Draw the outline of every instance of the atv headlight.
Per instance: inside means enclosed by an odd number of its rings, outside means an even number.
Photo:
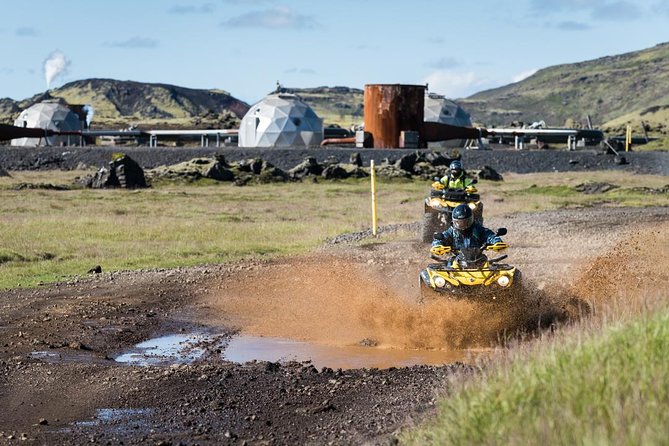
[[[434,282],[435,286],[441,288],[445,286],[446,285],[446,281],[443,277],[439,276],[437,276],[434,278]]]
[[[510,283],[510,278],[507,276],[500,276],[497,280],[498,285],[502,287],[507,287]]]
[[[468,207],[473,210],[475,210],[477,206],[476,203],[468,203]]]
[[[430,201],[430,206],[433,208],[437,210],[443,209],[444,207],[439,199],[433,199],[431,200]]]

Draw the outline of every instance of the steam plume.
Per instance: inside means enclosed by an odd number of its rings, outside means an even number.
[[[83,109],[86,113],[86,122],[87,128],[90,127],[91,122],[94,115],[94,109],[91,104],[86,104],[83,108]]]
[[[49,89],[53,80],[57,77],[67,72],[67,70],[71,63],[61,51],[57,50],[48,56],[44,63],[44,72],[47,88]]]

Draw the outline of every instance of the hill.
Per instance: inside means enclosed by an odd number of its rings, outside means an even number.
[[[165,84],[157,84],[107,79],[86,79],[72,82],[52,90],[15,103],[10,99],[0,99],[0,121],[11,124],[20,111],[47,98],[61,98],[71,104],[90,104],[94,110],[91,128],[111,128],[132,126],[158,128],[237,128],[240,120],[249,108],[248,104],[233,97],[227,91],[192,89]]]
[[[287,92],[296,94],[312,107],[318,116],[322,118],[326,126],[336,124],[342,127],[348,128],[352,125],[358,125],[362,123],[364,119],[364,91],[360,89],[339,86],[331,87],[326,86],[313,88],[289,88],[283,89]]]
[[[648,49],[578,63],[558,65],[543,69],[522,81],[498,88],[480,92],[461,101],[461,105],[472,114],[476,122],[490,126],[508,125],[513,121],[532,122],[542,120],[551,126],[568,126],[585,122],[586,116],[590,116],[594,125],[610,132],[620,133],[627,123],[632,123],[637,131],[641,130],[641,121],[645,122],[650,131],[666,133],[669,120],[669,43],[664,43]]]

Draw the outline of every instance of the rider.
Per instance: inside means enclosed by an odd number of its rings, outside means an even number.
[[[475,248],[487,245],[491,250],[499,251],[507,247],[506,243],[494,232],[478,223],[474,222],[474,218],[472,210],[465,204],[460,204],[453,209],[452,216],[452,226],[433,239],[431,253],[442,257],[453,249],[458,250],[464,248]]]
[[[472,186],[474,182],[468,178],[462,164],[461,160],[455,160],[450,163],[449,168],[449,173],[440,179],[440,183],[442,183],[445,189],[465,189],[470,186]]]

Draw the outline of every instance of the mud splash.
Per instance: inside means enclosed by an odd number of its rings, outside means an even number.
[[[523,297],[507,302],[448,300],[419,304],[418,268],[406,267],[391,267],[374,271],[365,263],[356,263],[339,258],[333,259],[293,259],[262,270],[248,272],[243,281],[231,280],[222,284],[220,291],[211,295],[206,304],[211,307],[208,323],[233,325],[246,335],[282,338],[342,347],[357,345],[362,339],[374,339],[380,348],[434,350],[449,351],[476,348],[487,348],[498,345],[501,337],[534,324],[535,315],[527,312],[523,307]],[[403,286],[395,286],[400,281]]]

